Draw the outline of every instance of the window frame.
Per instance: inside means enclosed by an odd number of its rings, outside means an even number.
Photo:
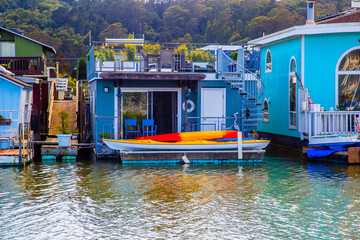
[[[289,116],[288,114],[289,120],[289,129],[297,129],[297,78],[296,80],[297,65],[295,57],[292,57],[290,60],[289,68],[288,87],[289,93],[288,97],[289,97],[288,101],[289,105]],[[294,96],[295,108],[292,112],[291,109],[291,101],[292,95],[291,97],[292,92],[292,88],[291,84],[294,84]],[[293,61],[295,64],[295,71],[292,71],[292,66]],[[292,123],[295,122],[295,125]],[[295,80],[295,84],[294,82]]]
[[[360,46],[356,46],[354,47],[349,49],[342,54],[338,60],[335,73],[336,74],[335,81],[335,86],[336,92],[335,94],[336,98],[335,102],[336,108],[341,110],[344,111],[360,111],[356,109],[351,109],[351,107],[350,105],[350,109],[340,109],[340,92],[339,85],[340,76],[349,76],[347,77],[355,76],[359,76],[359,80],[360,78],[360,64],[358,68],[358,70],[347,70],[349,69],[343,70],[339,70],[340,66],[345,58],[351,53],[355,51],[360,51]],[[356,68],[358,67],[356,66],[355,66]]]
[[[270,49],[268,49],[266,53],[265,60],[265,73],[271,73],[272,71],[272,55]],[[270,60],[268,63],[268,56],[270,56]]]
[[[265,97],[264,102],[264,109],[263,122],[269,122],[269,102]]]

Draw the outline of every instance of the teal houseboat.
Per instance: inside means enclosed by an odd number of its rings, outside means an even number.
[[[325,143],[338,136],[357,134],[359,129],[356,119],[360,113],[360,22],[346,23],[315,24],[313,18],[315,1],[308,1],[308,19],[306,25],[293,27],[248,42],[261,47],[261,77],[266,87],[264,99],[264,118],[258,128],[262,135],[271,138],[273,142],[296,148],[300,148],[304,145],[315,143]]]
[[[106,42],[97,42],[92,45],[87,56],[87,77],[90,87],[90,113],[92,140],[96,145],[96,153],[106,152],[100,138],[132,138],[146,134],[147,124],[153,125],[150,134],[159,134],[192,131],[239,129],[246,133],[256,129],[258,122],[262,117],[264,87],[259,77],[259,51],[255,49],[249,49],[239,46],[224,46],[214,45],[202,47],[190,46],[147,44],[137,39],[113,40],[106,39]]]

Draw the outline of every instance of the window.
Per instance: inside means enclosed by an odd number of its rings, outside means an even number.
[[[296,128],[297,124],[296,115],[296,93],[297,87],[296,70],[296,62],[294,58],[292,58],[290,62],[289,81],[289,124],[290,128]]]
[[[0,57],[15,57],[15,43],[13,42],[7,42],[3,41],[1,42],[0,43]]]
[[[270,50],[267,50],[265,62],[265,72],[267,73],[272,71],[272,59]]]
[[[269,122],[269,114],[268,101],[266,98],[264,101],[264,114],[263,121],[265,122]]]
[[[353,50],[349,51],[345,56],[343,56],[337,70],[338,88],[338,106],[340,110],[353,110],[360,111],[360,48]]]

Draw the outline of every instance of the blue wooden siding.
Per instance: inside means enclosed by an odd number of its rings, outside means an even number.
[[[19,111],[20,104],[20,100],[22,88],[21,86],[15,84],[8,80],[1,77],[0,78],[0,113],[4,118],[9,119],[10,119],[10,115],[11,116],[13,121],[11,125],[12,126],[0,126],[0,131],[3,130],[7,131],[8,130],[10,131],[11,128],[16,127],[17,121],[18,123],[19,113],[16,111]],[[9,110],[14,111],[12,115],[10,114]]]
[[[198,85],[198,98],[197,103],[198,109],[197,116],[200,116],[201,114],[200,108],[201,104],[201,88],[226,88],[226,97],[225,102],[226,100],[225,116],[228,117],[233,117],[234,114],[241,111],[241,99],[242,101],[241,95],[240,95],[238,90],[234,89],[231,89],[230,85],[225,83],[222,79],[218,81],[200,81]]]
[[[333,34],[311,35],[305,37],[305,87],[309,87],[309,93],[314,103],[319,104],[327,111],[332,106],[335,110],[336,105],[335,98],[338,93],[336,92],[335,88],[337,84],[336,79],[336,70],[337,64],[342,55],[349,49],[359,45],[360,33],[340,33],[338,34]]]
[[[276,134],[296,137],[300,136],[297,130],[291,129],[289,127],[289,78],[290,62],[293,57],[295,58],[297,67],[297,73],[301,79],[301,37],[281,42],[273,45],[262,47],[261,52],[261,78],[265,85],[265,98],[269,100],[269,122],[261,122],[257,130],[261,131]],[[266,53],[269,49],[272,57],[272,71],[268,73],[265,73],[265,67]]]

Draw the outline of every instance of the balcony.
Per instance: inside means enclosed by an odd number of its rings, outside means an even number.
[[[12,72],[16,75],[44,75],[44,70],[45,62],[43,58],[39,57],[0,57],[0,65],[4,67],[8,70]]]
[[[93,45],[88,54],[88,74],[93,77],[102,72],[159,72],[178,73],[182,72],[191,73],[215,73],[217,66],[217,51],[209,50],[203,50],[199,49],[195,50],[183,50],[174,48],[150,49],[144,48],[141,46],[137,46],[136,49],[126,49],[120,46],[97,46]]]

